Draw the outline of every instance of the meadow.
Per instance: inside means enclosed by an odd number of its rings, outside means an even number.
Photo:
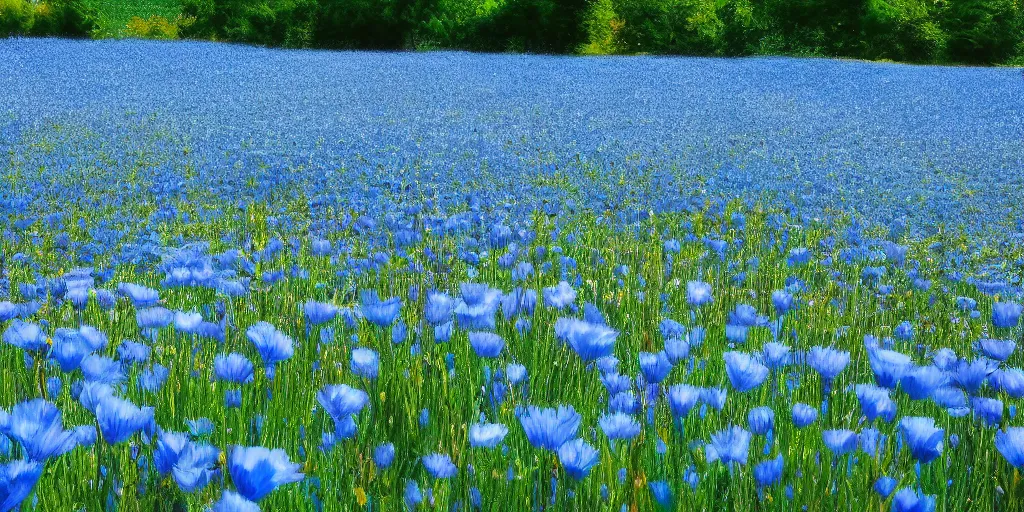
[[[1024,273],[1024,82],[1020,69],[915,66],[820,59],[597,57],[274,50],[212,43],[6,39],[0,45],[0,333],[0,512],[11,510],[608,510],[824,510],[963,511],[1024,510],[1024,420],[1017,414],[1024,390],[1021,277]]]

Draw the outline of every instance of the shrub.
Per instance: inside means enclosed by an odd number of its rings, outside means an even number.
[[[948,35],[947,56],[952,61],[976,64],[1005,62],[1012,57],[1024,37],[1024,6],[1014,0],[948,0],[941,14],[942,27]]]
[[[870,0],[867,4],[862,26],[867,39],[862,56],[872,59],[885,59],[909,61],[933,61],[939,59],[944,50],[945,36],[937,23],[933,20],[928,8],[928,3],[923,0]]]
[[[0,0],[0,36],[9,36],[30,33],[34,22],[36,8],[30,3],[24,0]]]
[[[584,54],[610,54],[619,53],[618,42],[619,34],[624,26],[624,21],[617,14],[612,0],[596,0],[588,11],[584,21],[584,27],[587,37],[586,43],[578,50]]]
[[[178,28],[176,24],[161,16],[155,15],[145,19],[137,16],[132,18],[127,25],[126,36],[130,37],[150,39],[176,39],[178,36]]]

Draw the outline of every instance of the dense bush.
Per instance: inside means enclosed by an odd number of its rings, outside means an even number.
[[[29,0],[0,0],[0,36],[21,35],[48,36],[58,35],[69,36],[88,36],[94,28],[95,13],[81,0],[52,0],[36,2]]]
[[[451,48],[481,51],[518,51],[548,53],[625,54],[643,53],[739,56],[773,54],[845,57],[896,61],[996,64],[1024,62],[1024,0],[1014,0],[181,0],[182,15],[177,24],[180,37],[232,41],[271,46],[363,49],[420,49]],[[87,34],[90,29],[80,0],[52,0],[39,4],[26,0],[0,0],[0,34]],[[145,19],[133,22],[129,34],[167,37],[167,31]]]
[[[145,19],[138,17],[133,17],[128,23],[126,29],[126,35],[129,37],[151,39],[176,39],[178,35],[178,26],[173,22],[164,17],[155,15]]]

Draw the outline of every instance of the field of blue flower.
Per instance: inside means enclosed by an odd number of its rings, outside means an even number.
[[[828,510],[961,511],[1024,510],[1024,420],[1016,412],[1024,393],[1021,306],[1024,294],[1024,80],[1019,69],[943,68],[807,59],[580,58],[452,53],[357,53],[270,50],[219,44],[9,39],[0,45],[0,511],[157,510]]]

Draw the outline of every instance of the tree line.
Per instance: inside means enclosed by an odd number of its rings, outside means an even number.
[[[720,56],[769,55],[822,56],[929,63],[999,64],[1024,65],[1024,0],[182,0],[182,9],[172,33],[179,37],[301,48],[388,49],[461,49],[477,51],[602,54],[674,54]],[[7,4],[40,5],[32,0],[0,0],[0,28],[16,34],[4,21]],[[74,12],[83,0],[42,0]],[[81,31],[81,24],[65,23],[63,27]],[[78,18],[89,18],[86,10]]]

